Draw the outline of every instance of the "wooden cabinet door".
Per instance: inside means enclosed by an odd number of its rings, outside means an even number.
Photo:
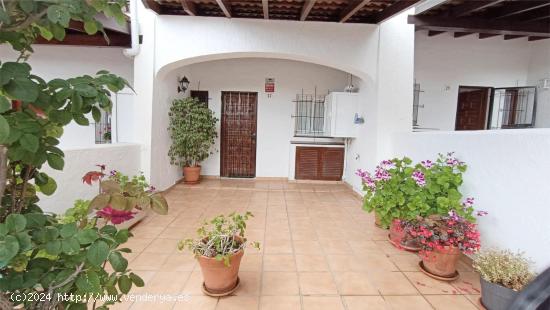
[[[295,174],[295,179],[300,180],[317,180],[338,181],[342,179],[344,160],[344,148],[322,147],[296,147]]]
[[[257,119],[257,93],[253,92],[222,92],[221,140],[221,177],[237,177],[250,178],[255,177],[256,167],[256,141]]]

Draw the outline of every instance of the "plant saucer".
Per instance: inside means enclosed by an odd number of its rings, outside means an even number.
[[[240,284],[240,279],[241,278],[237,277],[237,281],[234,287],[231,289],[225,292],[218,293],[210,292],[206,287],[204,281],[201,286],[202,290],[203,293],[209,296],[214,297],[220,297],[227,296],[231,294],[237,290]]]
[[[431,277],[437,280],[451,282],[449,281],[453,281],[459,278],[460,276],[459,272],[455,270],[455,272],[453,275],[446,277],[436,275],[426,270],[422,260],[419,262],[419,266],[422,272]]]

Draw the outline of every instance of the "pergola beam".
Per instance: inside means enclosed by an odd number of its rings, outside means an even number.
[[[474,18],[455,18],[431,16],[408,16],[408,23],[416,25],[417,27],[429,30],[455,32],[470,32],[498,34],[503,34],[533,36],[550,36],[550,24],[546,23],[512,23],[505,21],[496,20],[490,21],[484,19]]]
[[[269,5],[268,0],[262,0],[262,6],[264,19],[269,19]]]
[[[374,14],[373,22],[377,24],[381,23],[390,18],[402,12],[415,5],[415,4],[421,0],[401,0],[394,3],[383,10]]]
[[[504,7],[498,8],[494,10],[488,11],[486,16],[489,18],[499,19],[508,17],[520,14],[548,6],[550,6],[550,1],[516,1],[518,2],[513,2]]]
[[[160,4],[153,0],[142,0],[144,7],[153,10],[155,13],[160,14],[161,14],[161,8]]]
[[[528,39],[528,41],[535,41],[547,39],[550,39],[550,37],[546,37],[534,36],[529,36]]]
[[[194,2],[193,2],[189,0],[180,0],[181,5],[183,9],[188,15],[192,16],[196,16],[197,14],[196,8]]]
[[[316,0],[306,0],[304,1],[304,5],[302,8],[300,17],[300,21],[305,21],[307,18],[312,8],[314,7]]]
[[[526,37],[522,35],[504,35],[504,40],[511,40],[513,39]]]
[[[492,6],[504,1],[505,0],[494,0],[492,1],[467,1],[464,3],[451,9],[451,15],[454,17],[459,17],[467,15]]]
[[[429,30],[428,32],[428,36],[431,37],[439,35],[445,33],[445,31],[435,31]]]
[[[42,37],[38,37],[35,44],[58,45],[90,46],[118,47],[131,47],[131,35],[115,32],[108,32],[107,35],[109,39],[109,42],[107,42],[102,34],[98,33],[94,35],[89,35],[85,33],[66,33],[65,37],[62,42],[54,39],[48,41]]]
[[[224,14],[227,18],[231,18],[232,17],[231,12],[231,8],[230,3],[226,0],[216,0],[216,2]]]
[[[546,19],[550,19],[550,6],[539,9],[539,10],[528,11],[527,14],[523,14],[519,19],[520,22],[531,22],[540,21]]]
[[[454,32],[453,36],[455,37],[453,38],[458,38],[466,36],[473,34],[472,32]]]
[[[491,38],[492,37],[499,36],[499,34],[485,33],[479,33],[478,38],[481,39]]]
[[[367,4],[372,1],[370,0],[352,0],[348,6],[344,9],[340,15],[339,23],[343,23],[350,19],[353,15],[363,8],[366,4]]]

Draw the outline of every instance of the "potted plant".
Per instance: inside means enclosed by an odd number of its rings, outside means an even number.
[[[480,274],[481,280],[481,300],[483,305],[489,310],[508,309],[510,304],[521,289],[529,283],[535,276],[531,269],[531,262],[520,253],[513,253],[508,250],[487,250],[476,256],[473,261],[473,268]]]
[[[475,253],[480,247],[480,235],[475,224],[451,211],[448,215],[444,216],[438,215],[432,215],[426,218],[420,218],[409,226],[408,231],[410,234],[419,240],[421,247],[421,254],[422,260],[420,263],[421,270],[430,276],[440,280],[451,281],[459,277],[456,266],[460,257],[461,253],[468,254]]]
[[[218,120],[213,114],[213,112],[196,98],[189,97],[182,99],[175,99],[172,104],[169,114],[169,129],[172,142],[168,154],[170,158],[171,164],[183,167],[184,182],[190,184],[194,184],[199,182],[201,169],[200,162],[204,160],[212,153],[211,148],[214,143],[217,136],[216,124]]]
[[[253,214],[247,211],[244,215],[232,213],[227,216],[221,215],[217,216],[208,222],[204,222],[202,226],[197,230],[198,235],[198,239],[187,239],[179,242],[178,247],[181,251],[186,248],[193,252],[199,263],[203,275],[204,281],[202,288],[204,293],[211,296],[225,296],[230,294],[236,290],[239,284],[238,274],[241,260],[247,243],[245,236],[246,222]],[[259,243],[255,241],[252,245],[259,249]]]
[[[99,193],[89,204],[89,208],[96,210],[96,216],[102,219],[99,224],[110,222],[115,225],[120,229],[124,228],[128,228],[136,224],[146,216],[146,212],[149,208],[154,212],[163,215],[167,214],[168,210],[168,203],[161,193],[156,191],[155,187],[149,185],[143,174],[129,177],[116,170],[111,170],[108,175],[105,173],[106,165],[96,165],[101,169],[98,171],[91,171],[85,174],[82,180],[90,186],[95,181],[99,182]]]

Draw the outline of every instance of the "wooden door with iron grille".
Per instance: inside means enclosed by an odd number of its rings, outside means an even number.
[[[462,91],[459,90],[457,109],[455,124],[455,130],[484,130],[487,126],[487,120],[488,100],[490,88],[477,88],[479,89],[474,89]]]
[[[255,177],[256,169],[256,147],[257,117],[257,92],[235,92],[223,91],[222,96],[221,135],[221,177],[234,177],[251,178]]]

